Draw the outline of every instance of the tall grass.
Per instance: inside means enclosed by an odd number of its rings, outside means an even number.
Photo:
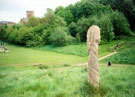
[[[33,49],[37,49],[43,51],[49,51],[59,53],[66,54],[75,55],[83,57],[87,57],[88,56],[87,47],[86,43],[81,43],[77,45],[71,45],[60,47],[54,47],[50,45],[41,47],[36,47]],[[99,45],[99,57],[102,57],[110,53],[111,53],[110,48],[112,46],[117,44],[115,43],[118,43],[123,40],[115,40],[111,42],[110,42],[107,44],[105,44]]]
[[[132,45],[128,45],[120,49],[117,54],[116,54],[105,59],[100,61],[102,63],[107,63],[107,61],[110,61],[114,64],[134,64],[135,66],[135,43],[134,45],[130,46]]]
[[[135,80],[135,67],[125,67],[100,67],[100,86],[99,90],[91,86],[87,81],[87,68],[85,67],[70,66],[66,64],[65,65],[61,65],[44,66],[8,66],[0,66],[0,97],[134,97],[135,95],[135,86],[134,88]]]

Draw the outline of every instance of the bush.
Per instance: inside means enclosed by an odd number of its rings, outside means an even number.
[[[128,21],[125,16],[121,13],[117,11],[115,13],[114,11],[111,15],[112,22],[114,27],[114,32],[116,36],[124,35],[128,36],[131,35],[130,25],[129,25]]]
[[[63,29],[62,27],[58,27],[53,31],[55,32],[52,32],[50,37],[49,38],[52,45],[57,46],[61,46],[66,45],[66,42],[67,38],[66,40],[67,36],[66,33]]]
[[[19,29],[18,32],[19,33],[17,38],[16,36],[16,41],[17,43],[22,45],[26,45],[26,42],[33,39],[33,35],[34,36],[32,32],[31,34],[31,29],[30,29],[26,27],[23,27]]]
[[[32,40],[27,40],[26,42],[26,46],[29,47],[33,47],[42,45],[42,38],[39,36],[37,35],[36,34]]]
[[[66,45],[70,44],[74,44],[76,41],[77,40],[73,37],[69,35],[67,35],[66,41]]]
[[[46,29],[44,30],[42,36],[44,45],[45,44],[46,45],[50,44],[49,38],[51,34],[52,31],[53,33],[53,29],[51,28]]]
[[[54,32],[52,32],[50,37],[49,38],[50,41],[52,45],[57,46],[63,46],[69,44],[71,44],[75,39],[69,35],[67,33],[65,27],[58,27],[54,29]]]

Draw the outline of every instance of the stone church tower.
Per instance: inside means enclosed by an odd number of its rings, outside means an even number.
[[[22,18],[20,21],[21,24],[23,24],[28,21],[29,18],[33,16],[34,18],[34,11],[26,11],[26,18]]]
[[[26,15],[27,19],[28,19],[33,16],[34,18],[34,11],[26,11]]]

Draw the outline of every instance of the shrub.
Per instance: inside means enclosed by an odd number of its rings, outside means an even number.
[[[35,35],[33,39],[29,40],[26,41],[26,46],[29,47],[39,46],[42,45],[42,39],[39,35]]]
[[[69,34],[65,31],[68,30],[64,27],[58,27],[54,29],[54,32],[52,32],[49,38],[50,41],[52,45],[57,46],[62,46],[73,43],[74,39],[75,40],[72,36],[68,35]]]
[[[33,33],[31,33],[31,29],[30,29],[26,27],[23,27],[19,29],[18,32],[19,33],[17,38],[16,36],[16,41],[17,43],[22,45],[26,45],[26,42],[33,39]]]
[[[66,45],[66,42],[67,38],[66,40],[67,36],[66,33],[63,29],[62,27],[58,27],[56,28],[55,28],[54,32],[52,32],[50,37],[49,38],[52,45],[57,46],[61,46]]]
[[[76,40],[75,39],[75,38],[69,35],[67,35],[66,41],[66,45],[70,44],[74,44]]]
[[[76,39],[77,43],[81,44],[80,43],[81,41],[80,38],[80,34],[78,32],[76,35]]]
[[[44,30],[42,36],[44,45],[45,44],[46,45],[50,44],[49,38],[51,34],[52,31],[53,33],[53,29],[51,28],[46,29]]]

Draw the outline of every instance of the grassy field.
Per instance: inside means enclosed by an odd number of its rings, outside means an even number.
[[[85,62],[87,61],[87,57],[82,57],[74,55],[63,54],[47,51],[42,51],[29,48],[27,48],[15,45],[7,44],[5,45],[8,47],[9,51],[8,53],[0,53],[0,64],[30,64],[37,63],[52,64],[64,64],[79,63]]]
[[[4,65],[0,66],[0,97],[135,97],[135,67],[133,66],[126,66],[120,67],[122,66],[110,67],[100,66],[100,89],[98,90],[92,87],[87,81],[87,67],[71,66],[64,64],[66,65],[59,65],[39,66],[22,66]]]
[[[37,63],[35,64],[41,63],[49,65],[50,64],[54,64],[52,65],[59,64],[73,64],[82,63],[86,63],[88,58],[87,49],[86,43],[82,43],[79,45],[71,45],[60,47],[55,47],[48,45],[50,46],[38,47],[28,48],[21,46],[19,46],[11,44],[6,44],[7,48],[8,46],[9,52],[7,53],[0,53],[0,64],[32,64]],[[135,46],[133,45],[131,46],[129,45],[121,47],[118,51],[118,54],[115,55],[99,62],[104,63],[105,63],[109,60],[116,64],[135,64],[134,57],[135,59],[135,53],[134,55],[135,50]],[[134,37],[123,40],[115,40],[107,44],[105,44],[99,45],[99,58],[100,58],[110,53],[112,53],[109,48],[123,41],[126,41],[127,43],[127,44],[133,41],[135,41],[135,39]]]
[[[87,62],[87,58],[88,56],[87,51],[87,47],[85,43],[83,43],[79,45],[72,45],[61,47],[55,47],[55,48],[51,46],[39,47],[32,48],[28,48],[21,46],[19,46],[7,43],[6,46],[8,47],[9,51],[8,53],[0,53],[0,64],[31,64],[36,63],[53,64],[68,64],[83,63]],[[113,41],[108,44],[100,45],[99,48],[99,57],[101,57],[110,53],[112,52],[108,49],[112,46],[118,42],[120,41]]]

